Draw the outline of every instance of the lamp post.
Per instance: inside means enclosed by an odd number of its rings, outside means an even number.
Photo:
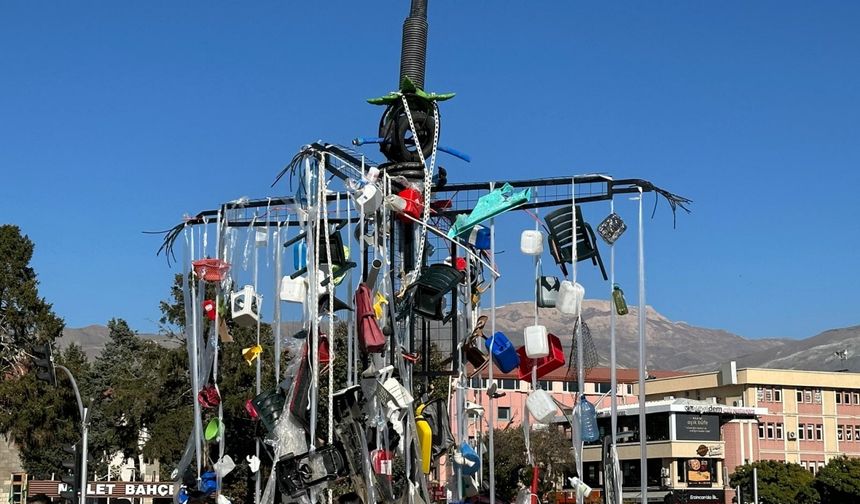
[[[61,365],[54,364],[54,367],[60,369],[66,374],[70,381],[75,395],[81,420],[81,437],[82,449],[81,472],[79,476],[80,480],[80,504],[86,504],[87,480],[88,446],[88,431],[89,409],[83,405],[78,386],[74,376],[69,369]]]

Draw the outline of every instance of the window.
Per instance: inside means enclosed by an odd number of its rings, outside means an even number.
[[[774,424],[772,423],[767,423],[767,439],[774,439]]]
[[[814,428],[813,424],[806,424],[806,428],[807,432],[806,432],[808,441],[813,439],[813,428]]]
[[[783,423],[776,423],[775,426],[775,438],[778,439],[783,439]]]
[[[853,431],[852,426],[848,425],[849,426],[845,426],[845,435],[846,441],[852,441],[853,439]]]
[[[813,402],[812,397],[812,391],[810,390],[804,390],[804,402],[807,403],[811,403]]]
[[[843,439],[843,427],[842,425],[838,425],[837,428],[837,440],[842,441]]]
[[[782,402],[782,389],[776,388],[775,388],[773,392],[773,398],[774,402]]]
[[[843,399],[843,403],[846,404],[851,404],[851,394],[848,392],[844,392],[842,393]]]
[[[481,377],[476,376],[472,378],[471,378],[470,382],[469,387],[473,389],[482,389],[486,387],[486,379],[482,379]]]
[[[810,472],[814,475],[815,473],[815,462],[808,462],[808,468]]]
[[[600,382],[595,384],[597,393],[606,393],[610,392],[611,388],[611,384],[609,383],[604,382]]]
[[[813,392],[814,399],[814,403],[817,404],[821,404],[822,402],[822,394],[820,389],[815,389]]]
[[[854,439],[860,441],[860,425],[855,425],[854,428]]]
[[[627,384],[626,387],[626,393],[629,395],[633,395],[633,385],[631,384]]]
[[[803,391],[798,389],[796,392],[796,399],[798,403],[802,403],[803,401]]]
[[[805,438],[805,424],[799,424],[798,431],[798,439],[800,440],[804,440]]]
[[[823,428],[822,424],[818,424],[815,426],[815,430],[816,440],[821,441],[823,440]]]
[[[517,390],[518,388],[517,380],[511,379],[503,379],[499,381],[499,389],[508,390]]]
[[[842,396],[841,392],[837,391],[836,390],[835,396],[835,400],[836,404],[841,404],[842,402]]]
[[[764,393],[764,401],[767,402],[772,402],[773,400],[773,390],[770,388],[765,388]]]
[[[853,393],[853,404],[860,404],[860,393],[855,393],[857,392]]]
[[[12,484],[10,492],[11,502],[13,504],[17,504],[25,502],[26,498],[25,489],[26,483],[24,474],[19,473],[12,475]]]
[[[759,423],[758,426],[759,435],[759,439],[764,439],[765,437],[765,424],[761,423]]]
[[[547,380],[539,380],[537,384],[537,388],[540,389],[547,391],[551,391],[552,389],[552,382]]]
[[[564,382],[563,383],[563,390],[566,392],[578,392],[578,383],[574,381],[566,381]]]
[[[510,420],[511,412],[511,408],[509,407],[498,407],[497,412],[497,416],[498,420],[505,421],[506,421]]]

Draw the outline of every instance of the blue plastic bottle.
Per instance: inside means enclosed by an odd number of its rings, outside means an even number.
[[[595,407],[583,396],[580,400],[580,417],[582,442],[591,442],[599,440],[599,429],[597,423],[597,419]]]

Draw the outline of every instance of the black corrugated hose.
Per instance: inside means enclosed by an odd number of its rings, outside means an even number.
[[[426,62],[427,38],[428,33],[427,12],[427,0],[412,0],[410,14],[404,21],[403,25],[401,58],[400,65],[400,78],[398,86],[402,83],[404,77],[408,76],[413,83],[420,89],[424,89]]]

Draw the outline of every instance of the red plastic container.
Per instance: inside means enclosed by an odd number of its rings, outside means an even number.
[[[203,311],[206,316],[210,321],[214,321],[216,317],[216,308],[215,301],[207,299],[202,303]]]
[[[232,266],[228,263],[219,259],[202,259],[191,262],[196,276],[210,282],[221,282]]]
[[[407,203],[403,213],[408,215],[415,219],[421,219],[423,212],[423,196],[418,190],[411,188],[405,188],[397,194]],[[411,222],[407,219],[403,219],[406,221]]]
[[[533,366],[537,365],[537,378],[539,379],[554,370],[559,368],[564,365],[565,361],[563,348],[560,339],[556,336],[552,334],[548,334],[549,344],[550,350],[548,356],[537,359],[528,358],[524,346],[516,349],[520,359],[519,368],[519,380],[530,380]]]

